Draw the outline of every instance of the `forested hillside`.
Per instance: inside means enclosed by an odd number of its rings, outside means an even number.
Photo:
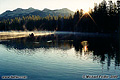
[[[40,30],[57,31],[68,31],[85,32],[92,32],[109,33],[114,33],[118,31],[119,23],[119,17],[120,5],[120,1],[115,2],[109,1],[107,5],[107,2],[104,0],[102,2],[98,4],[96,2],[94,5],[94,9],[90,9],[89,12],[85,13],[84,10],[81,9],[74,13],[74,15],[70,14],[66,16],[67,15],[59,15],[57,16],[49,14],[49,15],[45,17],[41,17],[40,15],[27,15],[29,16],[16,17],[12,19],[5,19],[1,21],[0,22],[0,29],[1,31],[18,30],[27,31],[27,30],[31,31],[36,30]],[[49,11],[51,13],[53,12],[48,9],[44,9],[43,12]],[[62,12],[66,11],[65,8]],[[57,13],[59,11],[53,11]],[[37,13],[39,14],[39,12]]]

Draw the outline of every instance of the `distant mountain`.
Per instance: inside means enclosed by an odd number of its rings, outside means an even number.
[[[67,16],[71,14],[72,16],[74,13],[74,12],[66,8],[60,9],[52,10],[45,8],[45,9],[41,11],[42,10],[35,9],[31,7],[27,9],[18,8],[12,11],[8,10],[0,15],[0,20],[10,18],[19,17],[31,15],[38,15],[42,17],[44,17],[50,14],[52,17],[53,15],[56,16],[61,15],[62,16],[66,15]]]

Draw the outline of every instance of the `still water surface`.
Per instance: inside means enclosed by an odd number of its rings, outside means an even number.
[[[29,37],[16,39],[8,40],[4,40],[0,41],[0,76],[8,76],[12,75],[23,76],[27,76],[27,79],[24,80],[87,80],[83,78],[84,76],[89,75],[107,75],[110,77],[112,75],[119,76],[116,78],[111,80],[116,80],[114,79],[120,80],[120,55],[118,42],[117,38],[102,36],[83,36],[78,34],[74,34],[70,33],[71,34],[56,33],[56,34],[48,36]],[[82,44],[81,41],[87,41],[87,43]],[[104,80],[109,80],[111,79],[109,78],[107,79]],[[87,79],[89,80],[94,80],[92,79]],[[98,80],[98,79],[99,78],[95,79]],[[84,47],[87,46],[86,48]]]

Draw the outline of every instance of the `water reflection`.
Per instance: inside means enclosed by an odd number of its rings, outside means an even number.
[[[81,43],[83,47],[82,50],[82,52],[87,52],[88,50],[87,45],[88,47],[88,41],[82,41]]]
[[[119,51],[120,49],[118,49],[119,47],[117,43],[118,43],[117,39],[110,37],[88,37],[76,35],[51,35],[49,36],[42,36],[32,37],[28,37],[16,39],[9,40],[5,41],[1,41],[0,44],[5,45],[8,50],[13,50],[20,55],[21,53],[22,55],[25,54],[34,55],[36,51],[40,49],[44,49],[45,51],[51,49],[56,49],[65,51],[70,49],[74,48],[76,52],[76,56],[78,57],[82,57],[80,58],[84,60],[90,59],[93,59],[93,61],[97,61],[97,62],[102,64],[103,67],[106,61],[107,63],[107,67],[108,71],[111,65],[111,60],[115,60],[115,68],[116,70],[116,66],[120,66],[120,58]]]

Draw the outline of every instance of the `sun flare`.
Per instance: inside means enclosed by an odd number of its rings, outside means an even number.
[[[89,13],[89,9],[85,8],[87,9],[83,9],[83,13],[86,14],[84,13]]]
[[[89,11],[90,10],[86,9],[85,8],[84,13],[88,13]]]

